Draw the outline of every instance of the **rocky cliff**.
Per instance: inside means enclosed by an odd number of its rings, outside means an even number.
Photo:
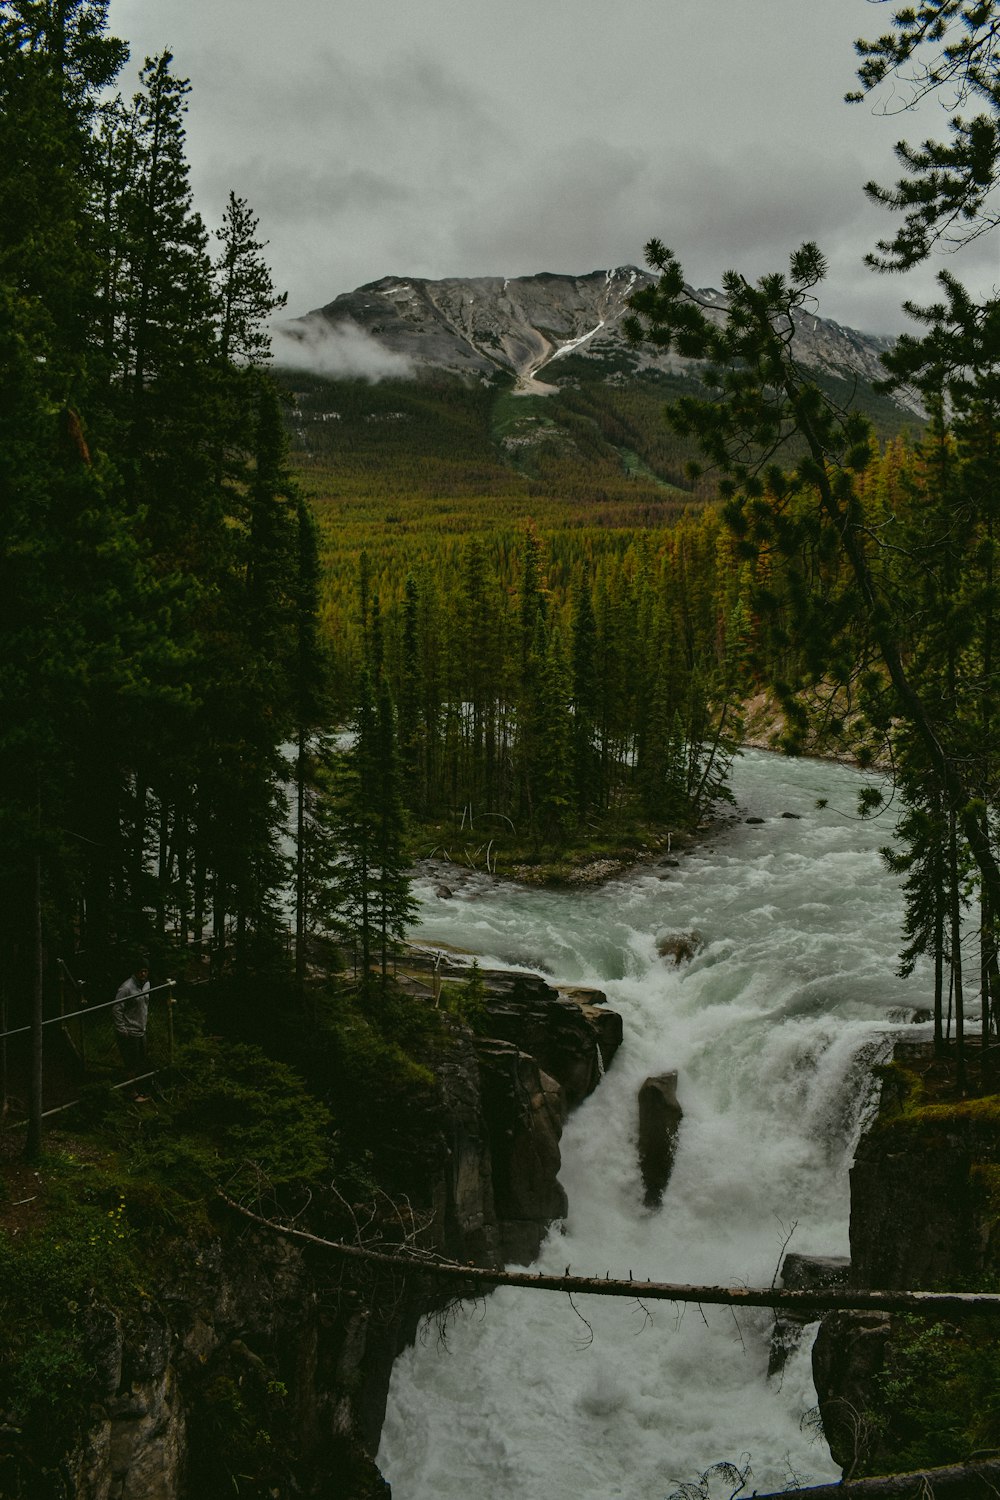
[[[992,1289],[1000,1272],[1000,1100],[992,1093],[963,1100],[936,1097],[928,1084],[936,1068],[930,1043],[897,1044],[893,1065],[885,1070],[879,1117],[860,1142],[851,1176],[850,1285],[863,1289]],[[834,1457],[847,1474],[882,1473],[956,1462],[1000,1443],[995,1392],[1000,1374],[994,1326],[987,1320],[950,1323],[890,1314],[839,1312],[823,1318],[814,1346],[813,1367],[823,1425]]]
[[[362,336],[414,372],[437,370],[488,378],[499,372],[514,375],[523,390],[555,389],[570,355],[615,380],[646,370],[678,375],[696,367],[694,362],[647,347],[631,349],[621,331],[630,295],[654,279],[634,266],[624,266],[577,276],[546,273],[515,278],[490,277],[435,280],[389,276],[340,295],[323,307],[285,325],[286,349],[318,349],[328,335]],[[892,341],[867,335],[819,317],[807,317],[796,331],[792,349],[803,365],[819,372],[871,382],[885,376],[879,358]],[[724,293],[704,288],[696,295],[722,318],[728,305]]]
[[[443,1293],[418,1277],[371,1271],[223,1212],[169,1241],[140,1297],[120,1306],[98,1296],[87,1310],[87,1352],[96,1373],[86,1430],[56,1466],[28,1450],[18,1432],[0,1420],[0,1492],[20,1500],[67,1492],[80,1500],[206,1500],[234,1480],[247,1495],[296,1494],[357,1499],[389,1493],[370,1458],[378,1443],[393,1359]],[[620,1023],[595,991],[563,997],[535,976],[484,973],[485,1009],[476,1033],[455,1020],[427,1060],[437,1078],[439,1135],[428,1173],[409,1204],[316,1202],[303,1222],[319,1235],[389,1248],[418,1223],[420,1243],[452,1259],[490,1266],[533,1258],[549,1223],[565,1212],[558,1144],[566,1109],[593,1089],[621,1039]],[[420,985],[418,962],[410,983]]]

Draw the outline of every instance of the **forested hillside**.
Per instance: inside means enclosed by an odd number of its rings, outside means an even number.
[[[281,369],[294,467],[318,522],[321,560],[320,621],[331,654],[334,695],[343,717],[351,715],[359,668],[386,675],[399,713],[402,769],[408,804],[423,821],[483,831],[462,843],[479,858],[503,857],[507,846],[539,853],[635,831],[643,821],[665,829],[695,822],[724,790],[726,766],[742,731],[742,703],[776,675],[803,680],[800,656],[758,619],[756,570],[743,563],[713,504],[718,475],[694,469],[699,445],[664,422],[664,402],[706,394],[698,378],[648,369],[626,380],[620,359],[611,370],[605,358],[561,357],[553,395],[520,394],[504,374],[485,381],[433,371],[407,381],[342,381]],[[850,391],[824,373],[823,388],[877,414],[888,449],[873,470],[872,490],[912,460],[906,432],[921,430],[918,418],[867,386]]]
[[[0,697],[0,914],[5,960],[1,982],[9,1020],[24,1019],[29,996],[37,1019],[60,958],[98,986],[112,982],[125,954],[170,932],[181,944],[210,935],[218,970],[230,955],[243,966],[275,940],[277,892],[285,877],[276,842],[282,820],[277,745],[315,712],[310,685],[314,604],[314,522],[287,477],[278,395],[261,368],[265,321],[278,304],[247,203],[234,193],[213,239],[192,206],[184,139],[186,85],[166,52],[146,62],[133,100],[110,96],[128,48],[104,32],[105,5],[69,0],[66,4],[5,6],[0,21],[0,483]]]
[[[364,383],[269,367],[268,323],[280,306],[252,209],[234,188],[215,227],[194,210],[185,139],[187,84],[167,50],[145,61],[132,99],[116,93],[129,49],[106,32],[107,0],[18,0],[0,5],[0,1015],[4,1131],[0,1303],[11,1354],[0,1369],[0,1483],[21,1500],[66,1493],[63,1454],[86,1450],[98,1392],[130,1424],[129,1330],[150,1340],[148,1270],[170,1300],[174,1252],[224,1254],[223,1191],[290,1220],[314,1213],[328,1234],[410,1250],[446,1209],[437,1169],[486,1128],[467,1108],[484,1000],[479,970],[449,993],[393,970],[414,917],[412,862],[438,851],[493,874],[557,873],[607,847],[627,856],[699,825],[725,797],[751,699],[767,695],[783,714],[774,741],[793,754],[816,741],[890,768],[892,795],[864,786],[861,816],[894,806],[898,841],[884,858],[905,884],[904,970],[929,960],[943,1095],[989,1089],[1000,1012],[997,536],[1000,304],[943,272],[939,302],[911,309],[919,329],[887,353],[885,390],[799,359],[795,332],[812,318],[826,263],[811,243],[757,283],[731,272],[723,302],[693,289],[663,243],[647,246],[653,276],[631,293],[630,343],[681,362],[671,370],[601,350],[559,354],[547,396],[501,372]],[[899,79],[919,97],[947,84],[980,114],[951,118],[948,141],[900,149],[901,181],[868,191],[902,220],[871,257],[876,269],[900,269],[995,229],[1000,123],[996,5],[933,0],[895,13],[892,34],[861,46],[861,96]],[[196,1294],[185,1373],[193,1492],[300,1493],[298,1431],[324,1428],[312,1493],[339,1471],[341,1354],[350,1344],[360,1365],[370,1307],[336,1273],[298,1301],[336,1326],[330,1408],[318,1416],[316,1342],[281,1367],[305,1392],[297,1400],[246,1343],[231,1308],[205,1373]],[[155,1098],[122,1095],[120,1074],[65,1029],[65,995],[111,1047],[110,998],[127,969],[181,974],[197,997],[171,1022]],[[60,1098],[80,1134],[55,1162],[42,1162],[44,1074]],[[106,1316],[118,1369],[93,1370],[94,1319]],[[968,991],[979,990],[980,1067],[966,1069]],[[548,1110],[539,1073],[510,1119]],[[889,386],[915,393],[926,422],[893,402]],[[416,1183],[428,1221],[400,1207]],[[392,1339],[414,1318],[393,1304]]]

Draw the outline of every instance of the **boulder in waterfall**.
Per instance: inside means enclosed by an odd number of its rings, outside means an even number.
[[[657,938],[656,947],[661,958],[673,958],[676,966],[689,961],[705,946],[701,935],[693,930],[688,932],[663,934]]]
[[[623,1022],[620,1014],[597,1005],[581,1005],[580,1007],[585,1019],[593,1029],[597,1039],[598,1053],[602,1072],[606,1070],[623,1041]]]
[[[564,998],[570,1000],[584,1008],[595,1006],[605,1006],[608,998],[603,991],[589,986],[561,985],[558,988],[558,994]]]
[[[647,1077],[639,1091],[639,1162],[645,1189],[644,1201],[647,1207],[659,1207],[673,1167],[679,1126],[683,1112],[677,1100],[677,1071]]]
[[[791,1252],[785,1256],[781,1266],[780,1285],[785,1290],[829,1289],[848,1285],[850,1271],[850,1257],[812,1256]],[[783,1308],[776,1310],[771,1342],[768,1369],[769,1376],[781,1371],[789,1355],[799,1343],[804,1329],[809,1323],[816,1321],[816,1315],[807,1310],[800,1312]]]

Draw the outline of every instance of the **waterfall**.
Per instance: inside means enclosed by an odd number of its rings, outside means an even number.
[[[602,889],[552,893],[477,882],[449,901],[424,891],[419,939],[466,946],[487,965],[542,969],[558,982],[597,985],[624,1018],[625,1043],[598,1089],[568,1120],[561,1147],[569,1213],[546,1237],[537,1270],[684,1282],[759,1285],[772,1282],[784,1244],[807,1255],[848,1253],[848,1168],[871,1091],[871,1067],[905,1023],[889,1017],[925,1003],[927,975],[895,976],[901,906],[898,886],[877,857],[891,830],[856,817],[859,773],[838,765],[749,752],[737,764],[734,783],[741,813],[674,868],[648,866]],[[778,1378],[766,1379],[771,1312],[654,1305],[504,1289],[453,1318],[443,1342],[432,1326],[396,1362],[379,1460],[397,1500],[545,1497],[549,1500],[660,1500],[716,1463],[748,1457],[758,1490],[831,1479],[837,1472],[815,1423],[808,1336]],[[646,1075],[677,1068],[682,1120],[673,1174],[660,1209],[645,1209],[636,1153],[637,1091]],[[695,930],[703,942],[694,960],[679,967],[657,955],[657,936]]]

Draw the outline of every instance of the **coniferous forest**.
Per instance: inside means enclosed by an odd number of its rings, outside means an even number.
[[[0,407],[3,496],[3,926],[11,994],[37,983],[42,953],[82,946],[94,975],[104,977],[123,945],[145,942],[170,921],[181,940],[212,930],[220,957],[230,941],[238,964],[267,938],[279,876],[276,747],[312,709],[308,688],[316,588],[312,520],[288,482],[276,392],[262,372],[263,322],[279,302],[261,255],[253,214],[234,192],[214,241],[192,207],[184,142],[185,84],[167,53],[147,62],[133,100],[107,102],[127,49],[103,31],[103,5],[80,4],[5,6],[2,35],[3,398]]]
[[[323,382],[270,376],[267,321],[280,306],[252,209],[235,191],[211,233],[193,207],[185,149],[186,84],[168,52],[146,61],[132,99],[113,93],[128,47],[106,34],[104,5],[10,5],[3,19],[4,550],[3,902],[9,1004],[40,1010],[47,971],[58,959],[105,985],[127,949],[171,942],[209,952],[215,976],[272,961],[292,929],[301,979],[307,934],[334,930],[381,967],[406,930],[406,859],[462,835],[463,857],[489,867],[696,824],[722,796],[749,702],[762,692],[782,713],[775,742],[792,751],[820,739],[893,767],[905,812],[895,861],[910,892],[904,963],[934,955],[938,1033],[949,986],[962,1017],[958,922],[972,899],[980,905],[982,983],[996,990],[992,910],[1000,901],[992,828],[994,312],[944,272],[941,303],[911,311],[926,332],[899,340],[885,379],[917,393],[926,420],[890,439],[794,364],[785,333],[812,308],[825,266],[815,246],[796,253],[788,276],[727,280],[731,317],[721,328],[690,297],[675,259],[655,240],[647,253],[660,285],[635,297],[631,336],[708,362],[668,407],[674,447],[644,440],[646,411],[617,392],[603,408],[577,381],[566,392],[571,448],[542,448],[526,468],[497,458],[511,403],[502,386],[407,395],[418,427],[378,424],[378,397],[334,386],[338,420],[356,411],[354,443],[301,444],[301,410],[331,399]],[[868,190],[903,221],[870,259],[883,272],[925,259],[937,241],[989,229],[988,113],[974,130],[956,117],[953,143],[901,156],[906,174],[895,188]],[[940,44],[951,82],[991,105],[992,53],[982,62],[982,21],[937,6],[899,23],[898,45],[864,44],[860,98]],[[611,436],[643,450],[624,483],[607,460]],[[324,735],[355,723],[363,732],[349,755],[330,755]]]
[[[473,1025],[483,1003],[478,968],[467,992],[420,1010],[393,981],[416,910],[410,877],[417,860],[442,855],[491,874],[552,878],[605,852],[630,858],[705,826],[729,796],[729,768],[751,729],[776,750],[838,754],[885,771],[892,795],[865,783],[860,815],[891,814],[896,839],[883,858],[904,886],[901,970],[930,966],[935,1048],[955,1097],[994,1086],[989,1053],[1000,1032],[998,821],[1000,304],[943,271],[937,301],[908,308],[918,331],[896,341],[871,417],[798,365],[790,349],[796,322],[813,314],[827,266],[817,245],[802,245],[783,274],[726,277],[724,318],[689,289],[675,254],[656,238],[646,248],[658,284],[633,298],[629,338],[700,361],[700,372],[663,393],[566,381],[559,441],[513,460],[502,445],[513,411],[509,384],[415,381],[397,389],[271,370],[268,324],[283,306],[256,214],[235,184],[219,223],[206,224],[194,206],[185,138],[187,82],[168,50],[145,61],[131,97],[120,92],[129,46],[107,33],[107,0],[13,0],[0,8],[0,1031],[32,1033],[9,1076],[27,1098],[26,1157],[42,1155],[42,1026],[67,991],[106,1000],[139,953],[205,987],[204,1008],[178,1023],[188,1052],[169,1127],[132,1158],[127,1122],[92,1109],[137,1178],[136,1236],[172,1231],[245,1171],[249,1152],[276,1205],[298,1212],[334,1167],[346,1194],[405,1190],[427,1140],[443,1153],[439,1101],[427,1062],[453,1014]],[[997,229],[994,194],[1000,169],[1000,6],[929,0],[896,13],[890,33],[860,48],[858,103],[885,85],[956,98],[946,141],[899,146],[900,181],[866,188],[895,224],[868,258],[874,274],[903,270]],[[45,1469],[42,1438],[56,1405],[45,1379],[84,1386],[79,1287],[127,1277],[122,1247],[92,1238],[92,1212],[111,1219],[109,1178],[87,1198],[66,1187],[53,1220],[75,1255],[39,1338],[19,1331],[0,1400],[29,1434],[24,1453],[1,1470],[25,1497]],[[292,1459],[214,1448],[207,1425],[191,1439],[212,1485]],[[5,1240],[0,1268],[21,1265],[0,1312],[23,1316],[53,1278],[48,1252],[20,1262]],[[915,416],[894,424],[881,397],[905,386]],[[970,1065],[965,997],[976,992],[980,1051]],[[66,1443],[84,1418],[67,1396]]]

